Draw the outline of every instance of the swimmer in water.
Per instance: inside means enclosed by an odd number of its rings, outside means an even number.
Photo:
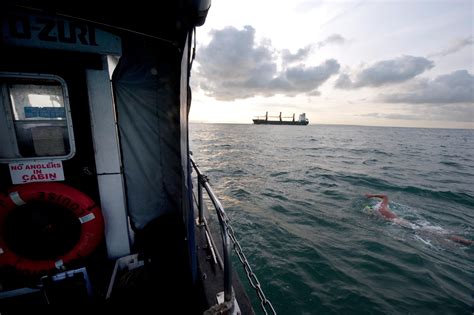
[[[383,199],[378,207],[379,213],[385,218],[393,222],[405,227],[409,228],[413,228],[414,224],[406,220],[397,217],[394,213],[390,211],[388,203],[388,198],[386,195],[378,194],[366,194],[365,196],[368,198],[378,198]],[[472,245],[474,242],[472,241],[456,235],[447,235],[448,239],[457,243],[468,246]]]

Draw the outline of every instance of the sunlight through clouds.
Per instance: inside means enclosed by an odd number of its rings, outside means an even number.
[[[208,122],[232,122],[251,123],[251,115],[260,115],[266,111],[306,112],[312,123],[380,125],[474,128],[473,113],[474,101],[472,83],[474,64],[473,33],[474,3],[470,1],[405,1],[397,2],[375,1],[231,1],[221,0],[212,4],[206,24],[198,30],[197,55],[191,78],[193,97],[190,119],[194,121],[206,116]],[[208,111],[220,112],[216,116]]]

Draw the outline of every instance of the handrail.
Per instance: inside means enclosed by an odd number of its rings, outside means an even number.
[[[231,302],[233,293],[232,292],[232,267],[230,259],[231,246],[228,228],[226,222],[228,220],[224,208],[216,196],[212,188],[209,184],[207,176],[204,175],[199,168],[193,157],[190,154],[190,160],[197,174],[198,180],[198,196],[199,218],[199,224],[205,223],[203,211],[204,207],[202,189],[204,187],[216,210],[220,225],[222,238],[224,245],[223,244],[224,267],[224,298],[225,302]]]
[[[267,298],[263,290],[257,277],[253,271],[235,235],[229,219],[226,214],[223,207],[217,198],[208,182],[207,178],[200,170],[191,154],[190,159],[193,166],[197,173],[198,183],[198,189],[199,225],[206,227],[206,237],[208,237],[207,232],[207,223],[203,213],[204,205],[202,195],[202,187],[205,188],[213,204],[216,209],[221,227],[221,231],[224,244],[223,248],[224,254],[224,296],[225,300],[223,304],[232,306],[233,294],[231,283],[233,282],[231,277],[232,273],[230,261],[230,244],[229,239],[232,241],[234,249],[245,270],[250,285],[255,289],[257,296],[260,300],[260,305],[263,311],[266,315],[270,312],[275,315],[276,312],[272,304]],[[217,251],[216,255],[222,269],[222,261]],[[211,253],[212,251],[213,242],[211,238]]]

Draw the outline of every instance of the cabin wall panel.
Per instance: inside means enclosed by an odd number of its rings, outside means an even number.
[[[104,57],[104,70],[87,70],[86,74],[87,80],[90,109],[91,123],[95,157],[96,169],[101,200],[101,208],[105,218],[105,230],[107,250],[109,258],[116,258],[130,254],[130,249],[128,227],[128,222],[125,199],[125,189],[122,176],[120,151],[119,144],[111,85],[109,78],[108,67],[105,65],[106,61]]]

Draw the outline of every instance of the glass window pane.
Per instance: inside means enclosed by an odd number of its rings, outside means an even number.
[[[3,112],[4,115],[9,116],[13,127],[10,137],[17,138],[12,142],[8,142],[6,137],[0,137],[1,142],[5,142],[5,145],[11,146],[16,143],[17,149],[13,147],[8,150],[3,150],[9,154],[0,157],[1,158],[13,158],[12,154],[16,149],[19,154],[18,158],[55,157],[61,157],[68,156],[71,152],[70,138],[68,125],[70,123],[66,114],[67,108],[64,98],[64,87],[60,82],[53,79],[23,79],[11,77],[4,80],[10,109]]]
[[[65,120],[66,117],[62,89],[60,84],[55,85],[13,84],[9,86],[10,96],[15,120]]]

